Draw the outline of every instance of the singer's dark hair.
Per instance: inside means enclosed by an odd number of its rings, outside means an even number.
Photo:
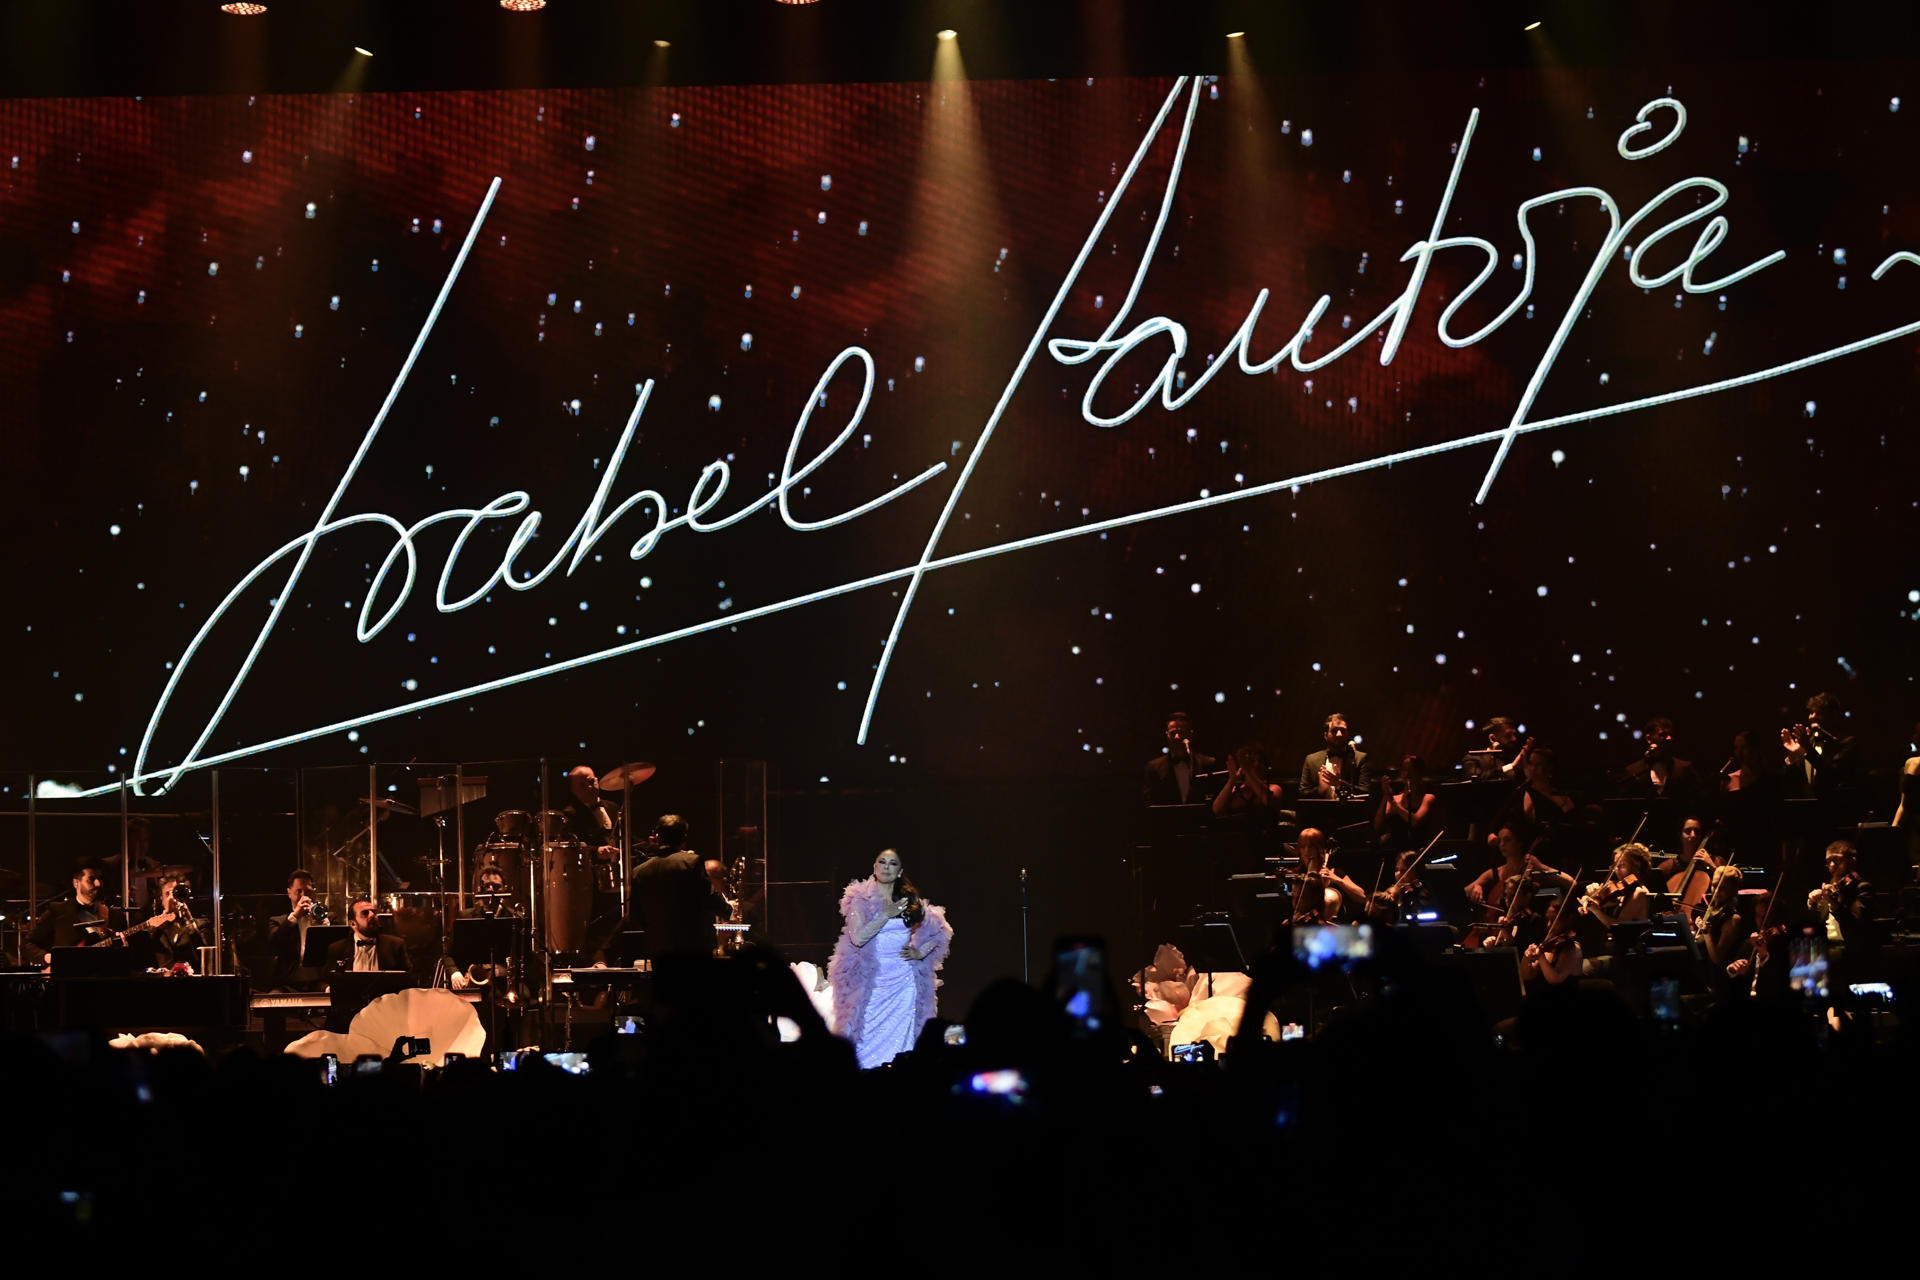
[[[907,898],[911,904],[902,917],[910,929],[916,927],[924,917],[924,905],[919,891],[912,881],[904,872],[904,866],[902,874],[888,886],[890,899]],[[898,851],[893,849],[882,850],[883,855],[890,852],[899,857]]]
[[[656,842],[667,848],[680,849],[685,847],[690,837],[690,825],[684,817],[676,814],[661,815],[655,824],[653,834]]]
[[[291,888],[296,880],[305,879],[311,884],[315,882],[315,878],[312,872],[304,868],[297,868],[289,873],[286,887]]]
[[[1828,692],[1820,692],[1809,698],[1806,703],[1806,711],[1817,712],[1822,716],[1831,717],[1843,716],[1845,712],[1844,706],[1836,696]]]
[[[1323,732],[1333,721],[1338,720],[1351,724],[1350,718],[1344,713],[1336,711],[1328,714],[1323,720]]]
[[[1175,711],[1169,714],[1167,718],[1168,722],[1173,722],[1177,721],[1186,724],[1190,727],[1192,723],[1192,718],[1186,711]]]
[[[88,855],[75,860],[71,866],[71,879],[78,879],[84,872],[91,870],[97,878],[103,878],[104,864],[99,857]]]
[[[1648,736],[1658,733],[1671,736],[1673,729],[1673,722],[1670,718],[1663,716],[1656,716],[1647,721],[1643,728],[1643,735]]]
[[[1498,716],[1488,720],[1482,728],[1490,734],[1497,731],[1517,731],[1516,722],[1510,717]]]

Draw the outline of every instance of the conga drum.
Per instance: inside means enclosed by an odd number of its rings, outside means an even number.
[[[557,840],[546,845],[542,880],[547,949],[553,952],[578,950],[584,945],[592,898],[592,851],[583,843],[571,840]]]

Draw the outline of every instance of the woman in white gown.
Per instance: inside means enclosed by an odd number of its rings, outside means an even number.
[[[911,1048],[923,1025],[936,1013],[937,972],[943,963],[953,934],[942,908],[925,903],[904,873],[899,853],[888,848],[876,859],[872,877],[848,884],[840,905],[845,922],[830,964],[835,1032],[853,1042],[862,1069],[884,1065]]]

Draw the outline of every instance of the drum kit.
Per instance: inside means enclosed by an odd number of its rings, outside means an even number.
[[[584,948],[594,892],[618,890],[618,869],[595,858],[595,848],[573,836],[562,810],[533,811],[514,809],[498,811],[493,818],[493,831],[474,849],[471,864],[476,900],[528,916],[537,893],[547,952],[577,951]],[[620,764],[599,777],[598,788],[602,793],[629,792],[655,774],[655,766],[644,761]]]

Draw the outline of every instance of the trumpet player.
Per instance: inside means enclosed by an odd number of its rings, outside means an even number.
[[[300,868],[289,873],[286,886],[290,909],[283,915],[276,915],[269,923],[269,947],[271,962],[266,986],[270,988],[283,986],[292,979],[305,958],[306,933],[313,924],[326,924],[326,911],[322,902],[314,896],[314,878],[310,871]]]

